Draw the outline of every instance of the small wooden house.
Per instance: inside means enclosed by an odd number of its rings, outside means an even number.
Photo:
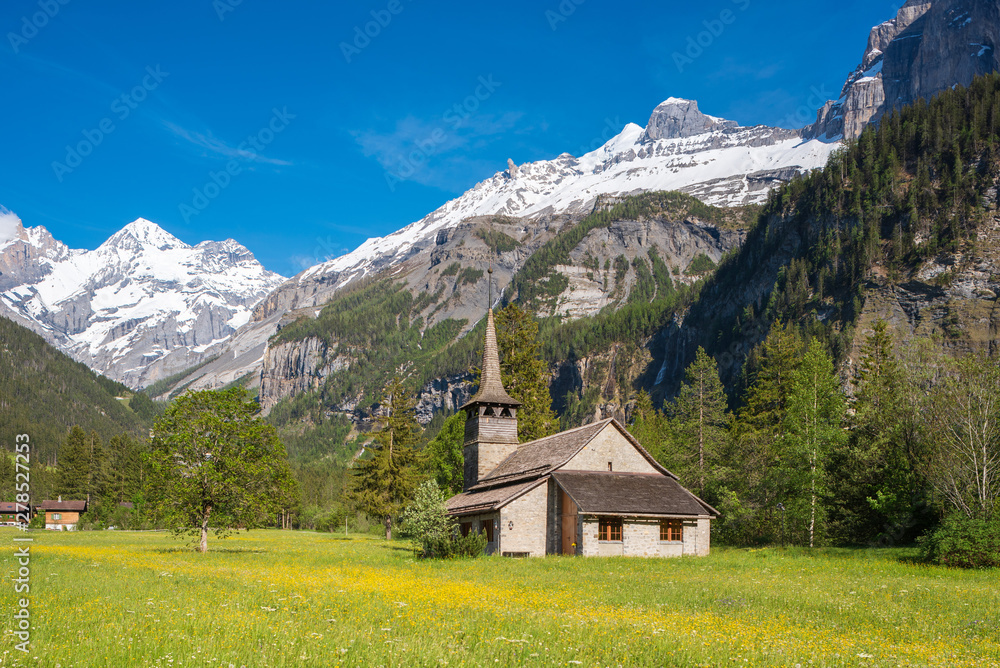
[[[71,531],[76,530],[80,517],[87,509],[87,500],[72,500],[62,501],[61,496],[56,500],[45,500],[38,507],[39,512],[45,512],[45,528],[51,530],[62,530]]]
[[[18,522],[18,504],[11,502],[0,502],[0,525],[16,525]]]

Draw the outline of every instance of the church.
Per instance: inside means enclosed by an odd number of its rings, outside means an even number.
[[[658,464],[617,419],[602,421],[523,444],[518,443],[517,413],[522,404],[508,395],[502,383],[492,308],[488,313],[480,388],[463,408],[467,415],[464,444],[464,491],[447,502],[448,513],[459,521],[462,532],[485,532],[488,540],[487,553],[513,557],[538,557],[549,555],[671,557],[708,555],[710,550],[710,525],[719,512],[680,485],[677,477]]]

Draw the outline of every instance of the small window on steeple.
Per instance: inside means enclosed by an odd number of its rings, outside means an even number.
[[[609,460],[607,467],[608,465],[608,471],[611,472],[613,471],[613,462],[610,462]]]
[[[504,408],[501,413],[501,417],[509,418],[512,417],[511,412],[509,408]]]

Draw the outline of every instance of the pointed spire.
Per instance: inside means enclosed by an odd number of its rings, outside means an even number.
[[[520,406],[522,404],[509,396],[502,383],[493,311],[490,307],[487,316],[487,323],[480,384],[478,392],[465,406],[470,406],[477,403],[496,404],[514,407]]]

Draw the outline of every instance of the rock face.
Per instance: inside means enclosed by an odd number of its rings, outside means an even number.
[[[268,348],[264,356],[260,395],[262,408],[267,412],[282,398],[317,389],[331,370],[326,363],[327,348],[323,341],[315,338],[309,338],[295,343],[284,343],[273,348]]]
[[[974,78],[997,70],[1000,66],[996,50],[1000,37],[1000,3],[993,0],[909,0],[899,11],[895,18],[872,29],[862,62],[849,77],[838,100],[829,102],[819,111],[816,123],[804,132],[808,138],[857,138],[869,122],[876,121],[891,110],[934,95],[957,84],[969,85]]]
[[[489,291],[484,273],[493,261],[494,301],[499,299],[525,261],[561,229],[579,222],[579,217],[556,217],[532,221],[510,218],[474,218],[420,245],[394,274],[415,295],[433,295],[420,316],[428,327],[445,319],[466,320],[465,333],[483,317]],[[554,268],[569,279],[567,288],[546,307],[551,313],[572,319],[592,315],[605,306],[626,303],[639,281],[639,266],[643,264],[648,276],[654,272],[650,251],[675,272],[672,283],[693,282],[699,277],[685,273],[694,258],[703,254],[715,262],[744,239],[742,231],[718,229],[695,219],[673,221],[662,217],[637,221],[619,221],[606,228],[592,230],[569,254],[571,264]],[[242,373],[232,370],[237,358],[236,345],[251,351],[265,329],[273,332],[300,317],[316,317],[321,306],[336,295],[337,281],[312,282],[288,281],[257,308],[257,313],[266,318],[243,329],[227,344],[235,349],[179,383],[193,388],[216,387],[225,383],[217,377],[220,369],[226,371],[228,380],[259,371],[261,377],[260,402],[267,413],[281,400],[319,387],[329,375],[350,367],[353,361],[351,350],[331,345],[329,349],[315,338],[268,347],[262,358],[248,353],[241,358],[250,365]],[[462,376],[436,380],[420,390],[418,414],[422,423],[430,420],[436,410],[454,411],[469,398],[473,379]],[[482,237],[485,230],[506,234],[517,246],[494,257]],[[359,425],[370,417],[350,401],[333,409],[352,414]],[[620,256],[626,259],[627,269],[620,273],[613,265]],[[460,274],[467,271],[480,278],[467,282]],[[281,311],[294,304],[295,310]]]
[[[148,220],[140,219],[122,229],[94,251],[68,249],[43,228],[18,228],[15,237],[0,246],[0,313],[36,331],[67,354],[105,375],[137,389],[213,357],[216,349],[240,327],[248,323],[254,305],[285,279],[264,269],[246,248],[232,240],[188,246]]]
[[[592,230],[569,255],[574,264],[557,266],[555,270],[568,278],[568,287],[554,300],[551,314],[572,319],[596,315],[606,306],[627,300],[638,280],[637,263],[642,263],[651,269],[650,251],[654,251],[672,271],[671,282],[676,283],[693,283],[701,277],[686,273],[693,260],[703,254],[717,264],[724,254],[741,243],[745,235],[742,231],[720,229],[693,219],[677,221],[658,219],[635,221],[617,221],[607,228]],[[605,261],[613,262],[620,257],[627,259],[629,267],[619,282],[615,268],[605,269]]]
[[[732,129],[738,127],[738,123],[723,120],[708,116],[700,112],[697,101],[670,98],[658,106],[653,112],[646,128],[646,140],[655,141],[663,139],[676,139],[690,137],[716,130]]]

